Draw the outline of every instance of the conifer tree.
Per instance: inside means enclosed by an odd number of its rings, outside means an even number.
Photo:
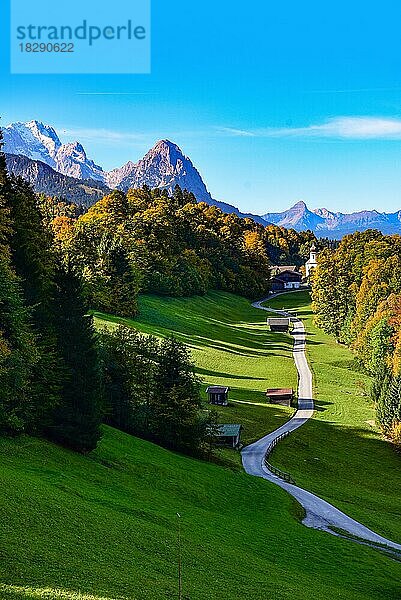
[[[204,437],[204,431],[202,431],[200,413],[201,402],[200,397],[200,383],[194,372],[194,366],[191,361],[187,348],[172,336],[162,341],[160,347],[160,352],[155,374],[155,388],[152,406],[152,423],[151,428],[156,441],[167,447],[189,453],[197,453]]]
[[[46,417],[59,400],[59,393],[61,374],[61,361],[57,351],[57,343],[55,334],[56,308],[54,304],[54,274],[55,262],[50,234],[43,225],[34,192],[29,184],[19,177],[11,177],[6,203],[14,226],[10,235],[11,257],[16,273],[21,282],[25,304],[29,310],[40,356],[33,374],[33,387],[36,398],[37,420],[39,424],[46,424]]]
[[[153,395],[153,377],[159,345],[158,340],[152,336],[143,335],[129,327],[119,326],[114,331],[105,330],[100,334],[99,339],[105,396],[106,410],[106,423],[131,434],[146,438],[150,438],[149,423],[149,414],[151,402]]]
[[[7,171],[5,156],[2,150],[3,143],[2,142],[2,133],[0,128],[0,251],[2,256],[6,258],[10,257],[9,237],[12,231],[9,203],[8,203],[10,191],[10,182]]]
[[[38,355],[33,334],[29,322],[27,311],[24,306],[19,282],[6,257],[0,255],[0,433],[15,434],[31,430],[34,426],[36,410],[32,390],[32,374]]]
[[[378,398],[377,407],[377,413],[378,419],[385,433],[389,433],[393,424],[397,422],[401,422],[401,375],[399,375],[388,379],[383,384],[380,395]]]
[[[12,267],[9,240],[12,233],[12,226],[9,205],[10,183],[7,172],[5,159],[1,145],[1,130],[0,132],[0,429],[1,433],[15,434],[26,430],[32,426],[34,411],[34,403],[31,390],[31,382],[32,370],[38,357],[35,345],[35,341],[29,323],[28,314],[23,302],[20,283]]]
[[[95,448],[100,436],[100,427],[102,416],[102,400],[98,359],[92,318],[88,316],[81,282],[69,265],[65,266],[60,264],[56,267],[55,280],[56,285],[55,300],[59,310],[56,325],[57,344],[63,363],[63,373],[60,400],[53,413],[51,423],[47,430],[48,435],[55,441],[78,451],[86,452]]]

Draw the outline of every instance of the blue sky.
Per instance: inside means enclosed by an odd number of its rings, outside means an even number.
[[[261,213],[284,209],[302,198],[311,207],[321,207],[348,212],[365,208],[392,211],[401,209],[401,6],[399,2],[384,0],[380,3],[350,2],[276,2],[256,0],[250,3],[205,0],[201,3],[152,1],[152,73],[148,75],[9,75],[7,30],[1,37],[0,111],[4,123],[38,119],[55,126],[64,141],[81,140],[90,157],[108,169],[139,158],[159,139],[168,138],[176,142],[197,166],[214,197],[239,206],[243,210]]]

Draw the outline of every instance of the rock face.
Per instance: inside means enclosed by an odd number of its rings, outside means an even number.
[[[92,160],[88,159],[84,149],[79,142],[75,142],[76,143],[63,144],[59,149],[56,156],[56,170],[63,174],[80,179],[91,179],[105,183],[105,174],[102,168],[94,163]]]
[[[79,179],[92,179],[103,182],[111,188],[117,188],[125,191],[131,188],[139,188],[146,184],[150,187],[165,189],[171,193],[177,184],[193,192],[199,201],[211,202],[212,198],[205,185],[200,175],[189,158],[185,156],[177,145],[167,140],[160,140],[137,164],[130,161],[120,168],[106,172],[92,160],[88,158],[83,146],[78,142],[62,144],[54,128],[37,121],[32,121],[25,123],[15,123],[3,128],[4,146],[4,151],[9,154],[25,156],[33,160],[38,160],[48,165],[62,174]]]
[[[91,187],[90,181],[98,182],[98,189],[112,189],[128,190],[130,188],[139,188],[146,185],[152,188],[166,189],[170,194],[176,185],[191,191],[198,200],[217,206],[226,213],[234,213],[241,217],[249,217],[265,225],[265,220],[256,215],[242,213],[234,206],[213,199],[199,173],[189,158],[185,156],[178,146],[169,140],[161,140],[140,160],[136,163],[129,161],[122,167],[106,172],[92,160],[88,158],[82,145],[78,142],[62,144],[54,128],[37,121],[31,121],[26,123],[15,123],[3,128],[4,144],[4,151],[11,155],[18,155],[49,165],[54,171],[72,178],[85,181],[85,185]],[[29,181],[39,190],[48,193],[43,187],[43,179],[35,181],[34,174],[36,169],[31,165],[29,170],[26,162],[23,167],[14,159],[8,163],[16,170],[17,174],[22,174],[21,170],[29,171]],[[63,179],[63,193],[65,198],[75,202],[77,195],[65,196],[65,190],[74,187],[70,181],[67,186]],[[57,179],[53,174],[51,187],[53,196],[57,194],[54,183]]]
[[[136,165],[132,161],[128,161],[127,163],[120,168],[116,168],[106,174],[106,180],[110,188],[119,188],[122,181],[126,179],[135,171]]]
[[[279,226],[287,228],[293,228],[300,231],[309,229],[314,230],[324,223],[325,219],[319,215],[309,210],[304,202],[300,201],[288,210],[281,213],[267,213],[261,217],[264,219]]]
[[[131,188],[139,188],[146,185],[152,188],[166,189],[171,194],[176,185],[193,193],[198,201],[219,207],[222,211],[229,214],[234,213],[241,217],[249,217],[264,225],[266,221],[257,215],[241,213],[237,208],[229,204],[213,199],[200,174],[191,161],[176,144],[168,140],[161,140],[139,161],[135,164],[130,161],[119,169],[115,169],[106,174],[106,181],[110,188],[117,188],[125,191]]]
[[[127,174],[119,181],[118,188],[124,190],[141,187],[145,184],[152,188],[158,188],[165,189],[170,193],[172,193],[176,185],[189,190],[195,195],[198,201],[204,201],[210,203],[212,198],[205,185],[199,173],[189,158],[185,156],[177,145],[167,140],[160,140],[137,164],[127,163],[123,168]]]

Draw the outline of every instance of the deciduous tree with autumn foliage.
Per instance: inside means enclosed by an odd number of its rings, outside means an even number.
[[[385,236],[375,230],[346,236],[336,250],[326,250],[320,254],[318,266],[313,275],[312,288],[313,303],[317,324],[328,333],[335,335],[337,339],[350,345],[363,366],[373,376],[372,396],[376,404],[378,420],[385,434],[397,443],[401,443],[401,245],[401,236]]]

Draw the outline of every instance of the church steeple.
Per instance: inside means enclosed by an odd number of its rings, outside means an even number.
[[[306,268],[306,275],[308,279],[311,271],[311,270],[317,267],[317,249],[315,243],[313,243],[310,249],[310,257],[305,266]]]

